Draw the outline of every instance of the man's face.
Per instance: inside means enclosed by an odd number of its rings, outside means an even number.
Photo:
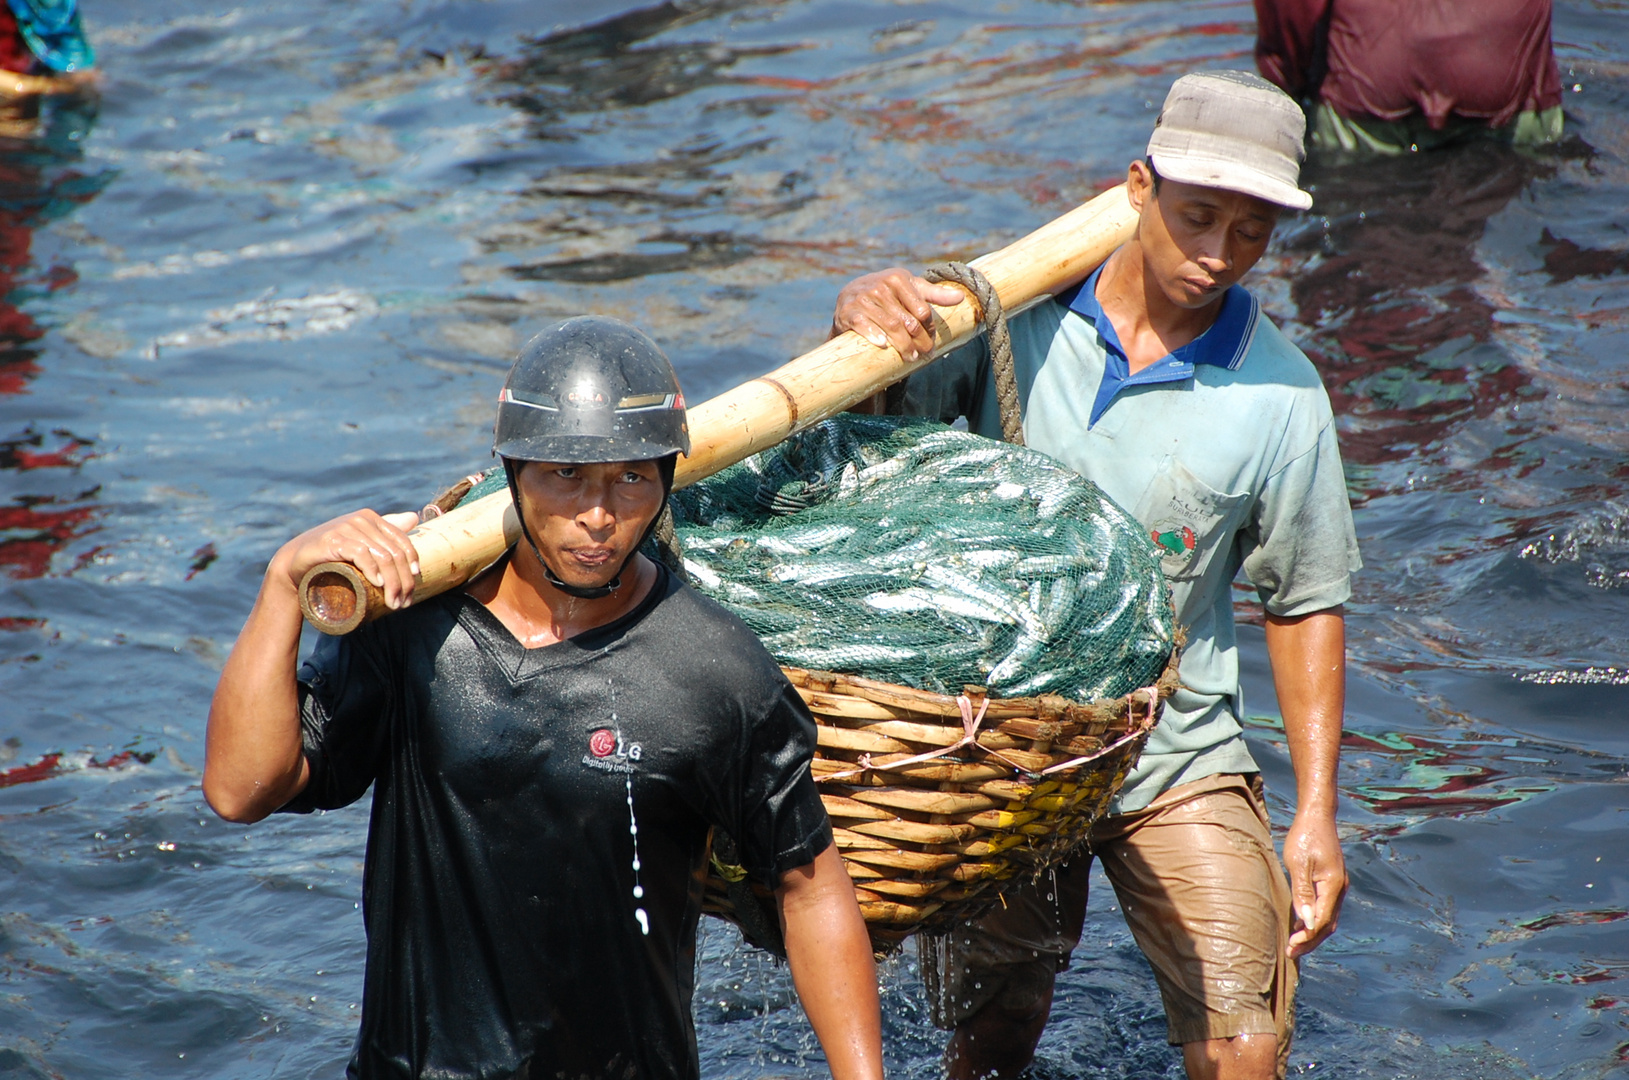
[[[1128,183],[1133,204],[1140,209],[1139,238],[1144,256],[1145,272],[1174,306],[1195,311],[1216,301],[1260,259],[1266,248],[1282,208],[1275,204],[1241,193],[1162,179],[1157,198],[1153,191],[1152,176],[1142,162],[1133,163]]]
[[[549,567],[567,584],[587,588],[605,585],[620,571],[659,512],[663,502],[663,484],[656,460],[578,465],[532,462],[522,466],[517,482],[529,531]]]

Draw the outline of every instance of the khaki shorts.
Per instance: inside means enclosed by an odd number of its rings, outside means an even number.
[[[1290,1042],[1296,966],[1285,954],[1292,919],[1290,890],[1271,838],[1259,775],[1217,775],[1169,789],[1144,810],[1103,819],[1091,832],[1091,852],[1007,894],[1005,906],[948,934],[935,958],[925,945],[922,966],[936,1025],[950,1029],[992,1003],[1017,1019],[1047,1008],[1056,973],[1065,969],[1082,932],[1092,856],[1100,858],[1133,934],[1153,968],[1167,1014],[1169,1042],[1176,1044],[1252,1034],[1277,1033],[1282,1070]]]

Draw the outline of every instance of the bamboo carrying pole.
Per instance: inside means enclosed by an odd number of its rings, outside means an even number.
[[[693,483],[863,401],[927,363],[929,358],[907,363],[892,347],[875,347],[851,330],[773,371],[692,408],[688,416],[693,448],[677,465],[675,487]],[[985,275],[1007,311],[1014,312],[1083,278],[1132,236],[1137,218],[1121,184],[1002,249],[977,258],[970,265]],[[422,600],[457,587],[500,557],[519,537],[518,522],[508,491],[500,491],[424,523],[409,532],[421,562],[414,597]],[[324,633],[344,634],[388,611],[381,592],[348,563],[324,563],[311,569],[301,582],[300,603],[307,620]],[[934,358],[968,340],[980,329],[976,303],[969,298],[951,308],[934,308]]]

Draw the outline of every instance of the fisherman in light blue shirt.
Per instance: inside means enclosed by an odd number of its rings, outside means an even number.
[[[1171,89],[1144,159],[1129,166],[1128,194],[1140,217],[1137,234],[1083,283],[1009,321],[1025,441],[1092,480],[1141,522],[1159,552],[1188,641],[1180,666],[1182,689],[1166,704],[1144,755],[1091,840],[1161,988],[1171,1043],[1181,1045],[1190,1078],[1282,1077],[1289,1044],[1296,961],[1332,933],[1347,880],[1335,827],[1335,776],[1344,694],[1344,604],[1359,561],[1329,400],[1316,371],[1237,282],[1263,254],[1282,208],[1307,209],[1312,199],[1298,187],[1304,120],[1293,100],[1251,73],[1223,72],[1183,77]],[[1028,1064],[1049,1013],[1053,982],[1082,932],[1090,857],[1079,858],[988,916],[953,933],[935,1020],[955,1030],[945,1056],[951,1078],[1012,1076]],[[1242,568],[1264,604],[1269,652],[1297,785],[1297,814],[1284,843],[1289,883],[1274,852],[1257,768],[1243,739],[1232,582]],[[913,359],[931,346],[929,301],[950,306],[964,296],[896,269],[852,281],[839,297],[833,330],[852,329]],[[905,386],[905,409],[1001,438],[1000,406],[982,338],[917,372]]]

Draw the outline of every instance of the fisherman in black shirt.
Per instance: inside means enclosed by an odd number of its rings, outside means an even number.
[[[273,557],[254,609],[224,669],[210,712],[204,795],[225,819],[252,823],[272,812],[342,807],[374,789],[363,893],[368,942],[361,1025],[349,1077],[696,1079],[699,1069],[691,1010],[694,946],[710,827],[730,833],[747,868],[775,889],[794,983],[838,1080],[881,1078],[880,1024],[870,943],[809,772],[816,730],[801,700],[742,623],[637,552],[666,502],[678,453],[689,450],[682,396],[668,361],[645,335],[610,319],[571,319],[530,341],[501,394],[494,450],[504,461],[525,539],[475,582],[340,638],[325,638],[295,676],[300,620],[295,588],[308,567],[336,558],[355,564],[399,610],[411,604],[417,555],[405,532],[414,517],[359,511],[294,538]]]

